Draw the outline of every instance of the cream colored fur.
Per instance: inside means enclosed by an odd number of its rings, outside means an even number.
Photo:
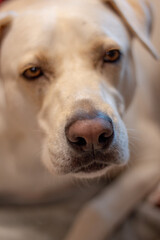
[[[148,6],[142,0],[143,8],[139,7],[138,0],[136,6],[130,5],[131,22],[122,15],[123,9],[117,4],[121,1],[105,2],[98,0],[69,0],[65,1],[59,0],[13,0],[3,6],[0,12],[1,37],[0,52],[0,140],[0,193],[5,196],[11,196],[15,201],[36,202],[47,199],[68,186],[76,174],[72,174],[71,162],[75,155],[67,144],[64,131],[67,121],[76,113],[82,111],[91,112],[95,110],[102,111],[111,117],[114,123],[116,136],[114,144],[110,150],[109,158],[117,161],[120,168],[128,162],[129,154],[127,130],[122,119],[133,100],[136,84],[135,70],[132,53],[132,39],[136,35],[152,54],[157,55],[149,39],[149,31],[151,18]],[[99,58],[101,49],[116,49],[121,49],[123,56],[121,62],[117,64],[107,64],[102,67]],[[46,77],[30,82],[20,76],[27,64],[40,65],[45,69]],[[108,173],[117,166],[111,166],[109,168],[90,175],[82,174],[86,178],[100,176]],[[137,125],[131,116],[137,116],[137,105],[139,101],[137,96],[133,111],[130,115],[129,125]],[[137,13],[140,18],[136,22],[136,26],[131,26]],[[141,134],[141,126],[137,129],[138,139]],[[124,1],[126,5],[131,1]],[[142,33],[139,35],[139,28]]]

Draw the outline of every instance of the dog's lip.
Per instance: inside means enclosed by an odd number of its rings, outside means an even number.
[[[90,173],[99,171],[109,166],[109,164],[102,162],[95,161],[89,164],[84,165],[80,167],[79,168],[74,170],[74,173],[79,173],[81,172],[86,173]]]

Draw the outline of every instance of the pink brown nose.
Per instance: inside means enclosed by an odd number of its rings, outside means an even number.
[[[111,119],[107,118],[99,118],[97,117],[93,119],[88,119],[78,120],[74,122],[71,124],[66,132],[66,136],[68,140],[72,146],[73,147],[78,150],[87,151],[99,150],[106,149],[112,141],[114,133],[113,127]]]

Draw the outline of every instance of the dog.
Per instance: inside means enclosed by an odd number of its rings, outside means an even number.
[[[1,163],[0,174],[1,178],[0,185],[0,194],[5,201],[29,203],[44,201],[69,186],[74,178],[89,179],[99,178],[120,170],[127,165],[130,158],[129,143],[124,117],[132,102],[135,94],[136,84],[135,66],[133,57],[132,46],[133,39],[137,38],[153,57],[157,59],[157,54],[149,38],[152,26],[152,9],[149,1],[143,0],[70,0],[65,1],[59,0],[13,0],[3,4],[0,11],[0,101]]]

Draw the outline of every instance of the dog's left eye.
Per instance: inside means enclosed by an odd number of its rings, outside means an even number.
[[[41,68],[39,67],[33,67],[26,69],[23,73],[22,75],[24,75],[22,76],[29,80],[34,80],[38,78],[43,75],[43,72]]]
[[[114,49],[106,52],[105,53],[105,54],[103,58],[104,63],[113,63],[118,61],[119,59],[120,61],[121,54],[120,50]]]

